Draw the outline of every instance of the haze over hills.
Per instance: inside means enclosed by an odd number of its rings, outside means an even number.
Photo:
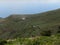
[[[58,9],[56,10],[49,11],[42,13],[35,14],[29,15],[21,15],[17,14],[11,15],[3,19],[5,21],[1,21],[0,19],[1,22],[0,27],[0,38],[2,38],[6,39],[11,38],[24,37],[30,37],[41,36],[41,32],[43,31],[47,31],[50,30],[51,32],[51,34],[55,34],[59,32],[60,30],[59,26],[60,28],[60,9]]]

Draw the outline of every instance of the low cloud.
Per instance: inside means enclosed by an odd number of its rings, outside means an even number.
[[[20,2],[29,3],[60,3],[60,0],[0,0],[0,2],[19,2],[22,3]]]
[[[42,0],[41,3],[51,3],[49,4],[54,3],[60,3],[60,0]]]

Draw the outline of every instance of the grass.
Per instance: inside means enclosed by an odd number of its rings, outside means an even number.
[[[60,34],[55,34],[57,35],[53,35],[49,37],[47,36],[43,36],[37,37],[25,38],[18,38],[14,41],[11,41],[6,44],[7,45],[60,45]]]

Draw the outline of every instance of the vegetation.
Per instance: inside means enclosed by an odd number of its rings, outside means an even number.
[[[44,34],[41,34],[45,32],[45,33],[48,32],[48,30],[50,34],[49,35],[53,34],[60,33],[60,9],[56,10],[55,10],[42,13],[38,14],[26,15],[21,15],[15,14],[7,17],[3,19],[1,17],[0,26],[0,38],[5,39],[14,38],[21,37],[25,37],[23,38],[28,37],[32,37],[44,35]],[[21,19],[24,18],[25,18],[25,20]],[[12,35],[11,36],[11,34],[12,34]],[[45,35],[46,35],[47,34],[45,34]]]
[[[37,37],[25,38],[16,38],[16,40],[14,39],[10,40],[9,42],[7,41],[8,42],[4,44],[7,45],[60,45],[60,34],[55,34],[57,35],[51,35],[50,37],[48,36],[43,36]],[[13,40],[13,41],[12,42],[12,40]]]
[[[5,45],[59,45],[60,43],[60,9],[58,9],[56,10],[50,11],[42,13],[29,15],[21,15],[17,14],[11,15],[5,18],[0,18],[0,39],[2,39],[4,40],[0,42],[4,44],[1,45],[7,44]],[[7,43],[3,41],[6,40],[7,41],[8,40],[11,39],[15,41],[10,41]],[[38,38],[35,38],[36,37]],[[14,40],[15,39],[17,40]]]

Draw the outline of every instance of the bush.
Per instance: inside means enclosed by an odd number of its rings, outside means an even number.
[[[0,45],[4,45],[8,43],[7,42],[6,40],[0,40]]]
[[[41,34],[43,36],[51,36],[51,31],[42,31]]]

